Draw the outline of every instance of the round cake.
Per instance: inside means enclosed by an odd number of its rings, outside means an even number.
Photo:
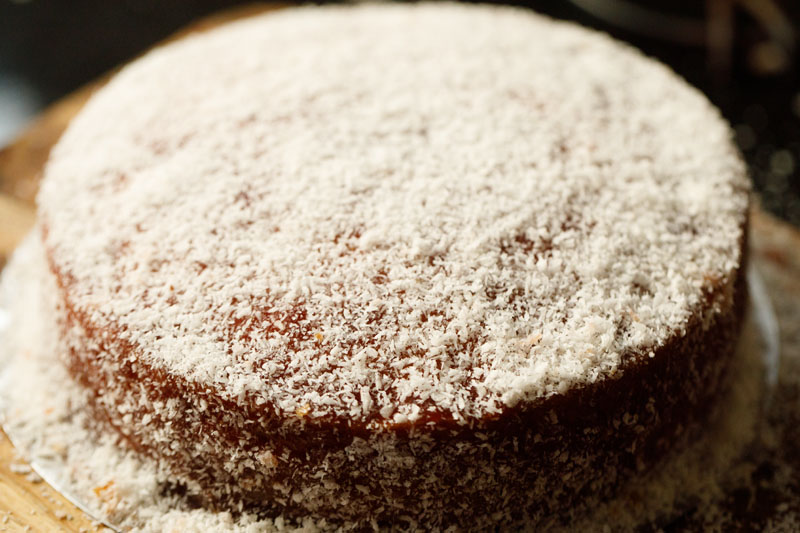
[[[291,9],[248,19],[154,50],[121,71],[80,112],[51,154],[38,199],[42,242],[57,291],[56,322],[64,365],[87,397],[94,426],[171,474],[172,490],[207,508],[297,520],[310,517],[338,527],[496,528],[541,525],[567,517],[612,493],[625,481],[692,437],[722,389],[743,316],[748,180],[728,127],[707,100],[666,68],[606,36],[518,9],[420,4]]]

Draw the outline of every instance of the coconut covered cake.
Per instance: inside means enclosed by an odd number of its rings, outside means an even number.
[[[38,199],[41,241],[55,293],[52,328],[58,332],[60,359],[85,397],[93,427],[171,474],[175,489],[207,509],[254,512],[296,520],[311,516],[339,527],[526,528],[591,505],[692,437],[723,388],[743,316],[748,180],[726,124],[703,96],[662,65],[603,35],[517,9],[421,4],[292,9],[251,18],[156,49],[122,70],[82,109],[51,154]]]

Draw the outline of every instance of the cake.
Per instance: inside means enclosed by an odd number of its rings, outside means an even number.
[[[38,199],[41,240],[57,295],[53,318],[61,361],[85,397],[94,427],[170,474],[170,491],[211,510],[248,511],[297,522],[308,516],[334,527],[456,529],[527,528],[564,520],[614,493],[628,478],[651,467],[695,435],[722,390],[742,320],[748,193],[747,175],[724,121],[702,95],[658,63],[603,35],[519,9],[434,4],[289,9],[237,22],[152,51],[117,74],[76,117],[50,155]]]

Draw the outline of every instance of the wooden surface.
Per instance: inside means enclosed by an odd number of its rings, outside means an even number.
[[[16,457],[15,450],[0,430],[0,531],[19,532],[25,531],[46,532],[62,532],[97,531],[106,529],[92,523],[91,519],[65,499],[58,493],[32,473],[25,463]]]
[[[34,222],[33,202],[41,172],[50,149],[57,140],[70,120],[79,110],[95,90],[105,82],[104,78],[54,104],[39,117],[10,145],[0,151],[0,266]],[[38,480],[17,456],[12,446],[0,430],[0,531],[74,532],[103,530],[102,526],[95,524],[81,511],[68,502],[45,483]],[[790,283],[789,289],[797,291],[794,300],[800,302],[800,277],[794,290],[791,282],[800,271],[800,231],[755,208],[753,214],[753,254],[756,260],[785,273]],[[207,18],[178,33],[174,38],[213,27],[223,22],[278,7],[274,5],[255,5]]]

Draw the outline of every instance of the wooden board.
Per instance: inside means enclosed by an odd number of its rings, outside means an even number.
[[[25,531],[46,532],[67,532],[96,531],[102,529],[93,524],[92,520],[29,470],[24,462],[17,458],[15,450],[0,430],[0,531],[19,532]]]
[[[0,266],[34,222],[33,202],[41,172],[51,147],[59,138],[69,121],[81,108],[94,91],[105,82],[105,77],[58,102],[46,110],[10,145],[0,151]],[[30,474],[0,430],[0,531],[72,532],[95,531],[103,529],[49,486]],[[795,299],[800,307],[800,231],[755,208],[753,212],[753,254],[756,260],[780,271],[789,282],[788,290],[795,291]],[[221,23],[279,7],[274,4],[249,6],[206,18],[177,33],[172,39],[217,26]]]

